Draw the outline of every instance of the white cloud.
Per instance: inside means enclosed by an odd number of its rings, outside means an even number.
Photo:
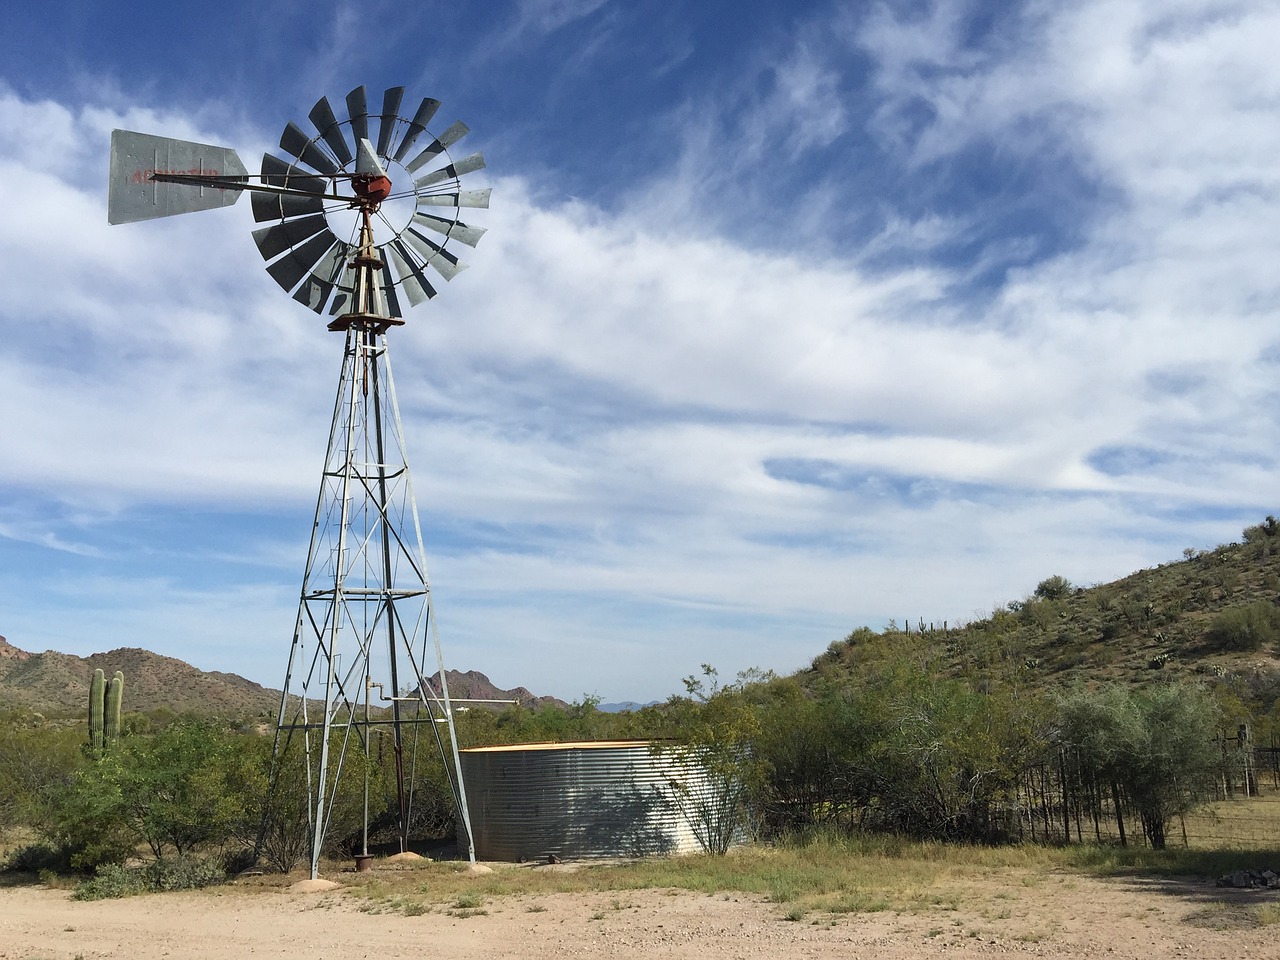
[[[851,67],[806,24],[774,60],[774,83],[745,123],[715,131],[696,120],[706,103],[686,108],[686,149],[619,213],[543,199],[516,170],[501,177],[473,267],[392,335],[395,370],[444,630],[450,661],[561,696],[660,697],[700,663],[795,668],[864,619],[960,619],[1029,590],[1047,574],[1099,580],[1229,537],[1274,498],[1277,396],[1275,127],[1258,119],[1274,106],[1280,71],[1258,36],[1274,33],[1275,7],[1177,7],[1101,2],[1030,8],[984,46],[973,47],[951,7],[909,22],[880,11],[856,26],[876,76],[857,110],[847,99]],[[274,288],[250,243],[245,210],[108,229],[100,183],[107,131],[113,123],[214,142],[233,139],[142,113],[126,119],[3,95],[0,124],[66,147],[58,166],[34,165],[46,146],[13,138],[0,146],[0,174],[31,184],[0,224],[0,257],[9,269],[0,368],[10,415],[0,422],[0,482],[16,503],[0,520],[0,544],[112,557],[119,579],[89,581],[84,606],[115,591],[138,608],[113,607],[94,635],[142,642],[152,629],[213,643],[203,618],[229,617],[217,641],[227,669],[262,661],[256,638],[289,632],[290,533],[256,529],[251,513],[301,517],[306,528],[337,370],[339,339]],[[841,255],[782,226],[773,247],[716,231],[717,206],[768,196],[752,178],[774,161],[769,142],[810,158],[861,136],[917,168],[939,168],[983,139],[1005,155],[1085,170],[1074,237],[1053,254],[1028,254],[995,281],[974,280],[1009,255],[984,247],[961,262],[930,254],[978,234],[985,208],[910,213],[904,196],[861,197],[828,178],[799,204],[816,222],[887,210],[884,228]],[[157,507],[227,512],[259,572],[207,564],[199,582],[157,581],[150,562],[105,549],[99,536]],[[93,615],[12,608],[28,584],[13,568],[0,588],[19,628],[45,638],[88,630]],[[226,537],[185,560],[226,555]],[[896,266],[871,266],[886,251],[911,254]],[[543,22],[589,10],[542,7]],[[719,93],[739,107],[742,88]]]

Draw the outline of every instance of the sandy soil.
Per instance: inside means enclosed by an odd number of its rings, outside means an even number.
[[[956,909],[932,908],[918,913],[810,914],[798,921],[785,920],[786,907],[738,895],[653,891],[510,897],[486,902],[483,914],[459,918],[440,906],[420,916],[370,912],[370,902],[350,892],[304,893],[235,887],[83,903],[70,900],[67,891],[36,887],[0,888],[0,959],[19,960],[234,958],[445,958],[459,960],[510,958],[610,957],[705,960],[788,957],[893,960],[938,955],[957,957],[1136,958],[1280,958],[1280,924],[1259,925],[1258,907],[1280,904],[1275,892],[1222,890],[1202,880],[1168,881],[1103,880],[1064,875],[1002,876],[966,885]]]

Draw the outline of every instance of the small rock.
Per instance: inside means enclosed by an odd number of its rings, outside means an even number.
[[[1248,888],[1253,886],[1253,878],[1249,871],[1243,870],[1239,870],[1225,877],[1226,882],[1224,885],[1236,888]]]
[[[308,893],[329,891],[337,888],[341,885],[333,881],[318,878],[316,879],[307,879],[299,881],[293,884],[288,888],[290,892],[297,893]]]

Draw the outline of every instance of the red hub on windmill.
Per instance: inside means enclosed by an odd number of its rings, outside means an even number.
[[[353,177],[352,186],[354,193],[363,200],[376,203],[382,202],[390,195],[392,188],[391,180],[385,176],[375,176],[371,177]]]

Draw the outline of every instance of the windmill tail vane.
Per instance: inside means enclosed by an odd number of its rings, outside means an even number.
[[[371,774],[370,743],[385,729],[391,735],[400,849],[408,849],[417,741],[423,732],[436,744],[457,808],[460,844],[474,863],[475,853],[453,715],[387,345],[387,329],[403,324],[402,306],[424,303],[466,266],[455,250],[476,246],[485,229],[462,220],[463,209],[489,207],[490,189],[461,189],[461,178],[485,167],[480,153],[455,158],[450,151],[470,130],[459,121],[435,136],[427,130],[441,103],[424,97],[412,114],[401,113],[404,87],[384,91],[381,112],[371,113],[363,85],[346,95],[344,120],[322,96],[308,115],[314,134],[290,121],[278,142],[284,157],[266,152],[258,175],[250,175],[234,149],[122,130],[112,132],[107,221],[122,224],[230,206],[248,192],[257,228],[251,233],[270,275],[295,300],[330,319],[328,329],[345,333],[343,361],[277,722],[270,798],[284,794],[292,775],[305,784],[312,878],[317,877],[345,759],[351,750],[364,751],[366,778]],[[401,677],[425,677],[434,659],[440,691],[417,681],[406,696],[398,693]],[[369,819],[367,778],[361,850],[368,857]],[[305,762],[305,778],[289,764]]]

